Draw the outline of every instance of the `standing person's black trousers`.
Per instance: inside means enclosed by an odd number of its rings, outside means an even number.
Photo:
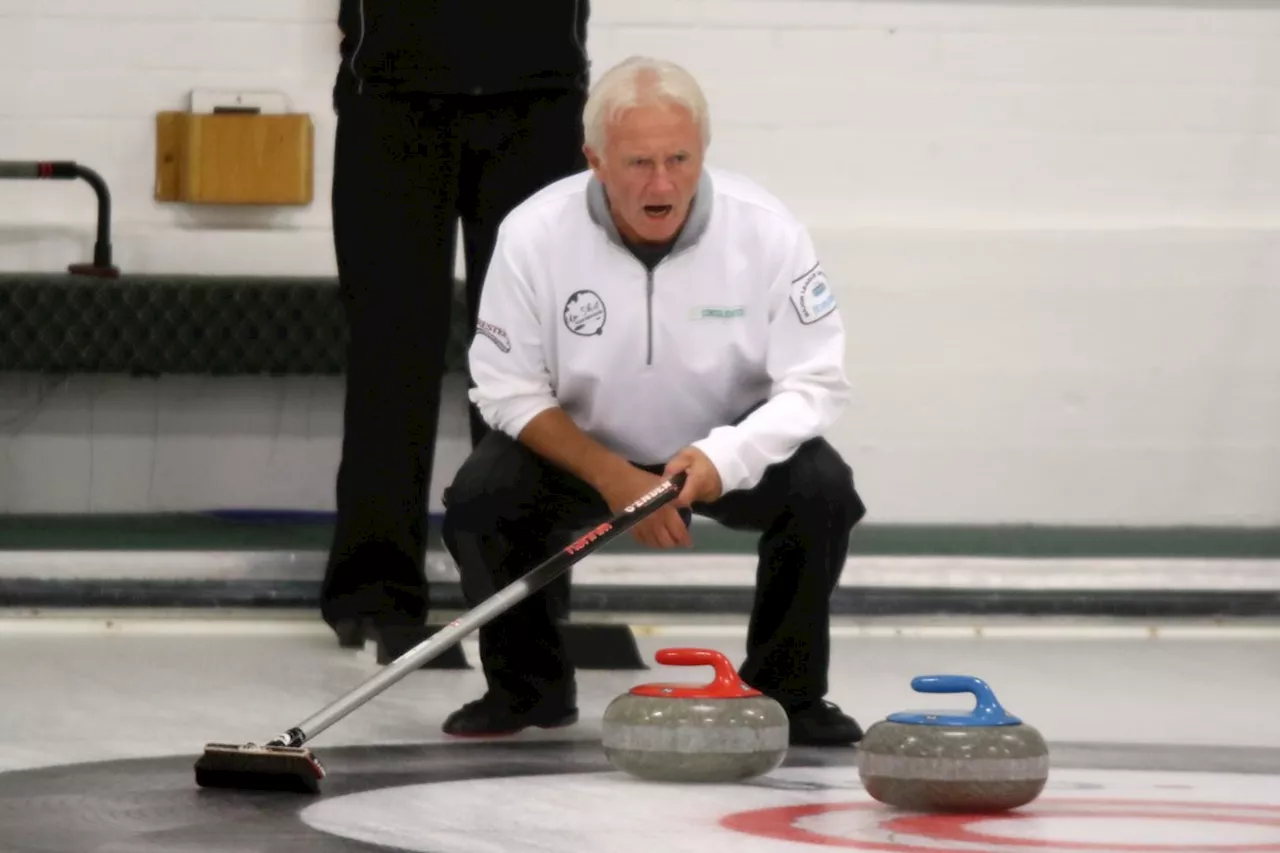
[[[838,583],[848,552],[851,531],[867,512],[854,486],[852,471],[830,444],[820,438],[804,443],[790,459],[771,467],[756,488],[731,492],[708,504],[694,503],[692,511],[735,529],[761,532],[754,605],[750,616],[746,659],[739,673],[746,682],[779,701],[788,711],[822,713],[830,659],[829,599]],[[608,506],[592,487],[504,434],[493,431],[476,447],[445,494],[444,540],[460,569],[463,592],[472,607],[539,563],[575,535],[611,516]],[[489,688],[488,696],[459,710],[445,723],[445,731],[457,734],[501,733],[529,725],[553,726],[576,721],[576,691],[571,664],[566,660],[553,621],[556,605],[543,593],[536,593],[479,629],[480,653]],[[846,731],[834,737],[843,743]],[[661,466],[646,469],[660,474]]]
[[[338,117],[331,202],[338,273],[349,333],[342,455],[336,483],[337,520],[322,592],[322,616],[343,635],[364,618],[380,623],[424,623],[430,601],[424,571],[427,508],[454,291],[457,224],[461,219],[470,328],[474,329],[482,285],[501,221],[511,209],[543,186],[585,168],[582,132],[583,89],[552,88],[477,96],[362,95],[340,88],[334,95]],[[470,407],[473,444],[488,430]]]

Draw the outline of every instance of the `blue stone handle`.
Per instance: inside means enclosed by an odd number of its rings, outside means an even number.
[[[1022,721],[1011,715],[1001,706],[990,686],[980,678],[961,675],[928,675],[914,677],[910,685],[916,692],[939,694],[970,693],[975,697],[975,707],[970,711],[926,711],[904,712],[889,715],[888,719],[895,722],[931,725],[986,726],[1015,725]]]

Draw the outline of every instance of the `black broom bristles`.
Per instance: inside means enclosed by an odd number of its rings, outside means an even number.
[[[325,776],[324,768],[308,748],[223,744],[212,743],[206,745],[204,752],[195,765],[196,782],[200,787],[228,788],[306,793],[318,793],[320,780]]]

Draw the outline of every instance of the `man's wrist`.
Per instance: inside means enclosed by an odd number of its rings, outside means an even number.
[[[629,461],[619,455],[606,450],[602,449],[597,460],[590,466],[588,475],[586,479],[589,485],[598,492],[602,494],[609,490],[612,483],[626,474],[631,465]]]

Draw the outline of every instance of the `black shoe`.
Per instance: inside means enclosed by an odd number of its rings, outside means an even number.
[[[790,745],[843,746],[855,744],[862,739],[863,731],[856,721],[842,712],[838,706],[824,699],[804,705],[791,707],[786,710],[790,721]]]
[[[332,627],[337,637],[339,646],[343,648],[359,648],[364,646],[368,630],[366,620],[358,618],[345,618],[336,620]]]
[[[426,617],[387,613],[389,614],[355,616],[335,619],[332,628],[338,640],[339,646],[343,648],[362,648],[368,639],[377,640],[381,629],[424,629]]]
[[[421,566],[389,543],[373,542],[364,544],[340,560],[330,555],[321,590],[320,615],[336,634],[340,646],[348,648],[362,646],[372,631],[379,627],[420,627],[425,624],[429,609],[429,587]]]
[[[515,701],[504,694],[488,691],[483,697],[466,704],[445,719],[442,729],[446,734],[461,736],[493,736],[514,734],[531,726],[547,729],[567,726],[578,722],[579,713],[574,701],[566,695],[544,698],[532,704]]]

